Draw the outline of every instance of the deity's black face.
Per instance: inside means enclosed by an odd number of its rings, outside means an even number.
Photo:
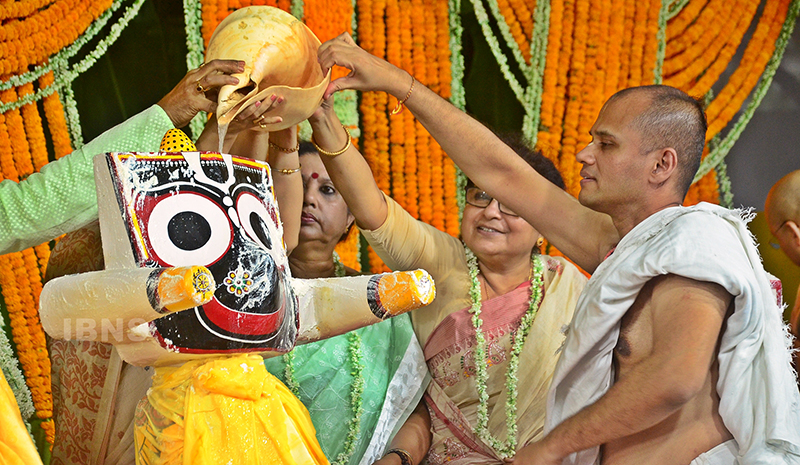
[[[212,301],[200,307],[164,316],[150,323],[153,335],[164,348],[182,353],[222,353],[270,350],[287,351],[294,345],[298,328],[297,300],[289,284],[288,264],[282,242],[283,231],[274,200],[271,181],[265,166],[258,162],[210,153],[187,152],[182,154],[111,154],[119,160],[110,164],[118,200],[127,226],[135,260],[140,266],[157,267],[199,265],[206,266],[214,276],[217,286]]]

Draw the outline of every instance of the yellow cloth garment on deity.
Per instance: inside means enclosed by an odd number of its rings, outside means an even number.
[[[153,385],[146,398],[140,402],[135,421],[136,460],[139,465],[156,465],[177,464],[192,465],[307,464],[312,465],[329,464],[316,440],[315,431],[306,408],[281,382],[266,371],[261,357],[253,355],[240,355],[231,357],[189,362],[179,367],[158,367],[153,377]]]
[[[28,432],[22,420],[15,396],[4,376],[0,370],[0,465],[41,465],[41,460]]]

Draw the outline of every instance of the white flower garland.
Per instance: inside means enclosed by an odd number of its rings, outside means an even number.
[[[465,90],[463,86],[464,68],[464,58],[462,52],[462,42],[463,28],[461,22],[461,0],[448,0],[448,8],[450,36],[449,45],[451,52],[451,93],[450,102],[456,107],[462,110],[465,110]],[[459,223],[461,221],[465,204],[465,189],[467,182],[467,178],[461,169],[456,165],[456,201],[458,212]]]
[[[5,332],[4,328],[6,324],[0,312],[0,366],[9,386],[14,394],[23,421],[30,432],[30,426],[27,420],[34,415],[35,411],[30,390],[26,384],[24,376],[19,366],[19,362],[12,350],[12,346]]]
[[[488,15],[481,1],[482,0],[472,0],[472,2],[476,17],[488,44],[505,78],[509,84],[517,99],[525,107],[525,91],[510,69],[507,58],[500,48],[499,42],[492,32]]]
[[[486,342],[482,327],[483,322],[480,316],[482,304],[480,284],[478,280],[479,269],[477,259],[473,252],[465,246],[468,268],[471,281],[470,294],[472,305],[470,311],[475,332],[476,343],[474,353],[474,360],[476,368],[476,382],[479,399],[477,424],[474,428],[474,433],[482,440],[491,446],[503,459],[512,457],[516,454],[517,438],[517,375],[519,364],[519,356],[538,312],[543,296],[543,277],[544,265],[538,254],[531,255],[532,276],[531,281],[531,295],[527,311],[522,318],[513,339],[506,377],[507,398],[505,407],[506,411],[507,439],[504,443],[494,437],[488,429],[488,406],[487,379]]]
[[[537,2],[534,14],[534,25],[531,43],[531,61],[529,83],[527,91],[525,107],[526,111],[523,121],[522,133],[525,139],[531,147],[536,147],[540,122],[544,72],[546,65],[551,7],[549,0],[541,0]]]
[[[188,70],[196,69],[204,63],[204,44],[201,31],[202,21],[202,6],[200,0],[183,0],[187,51],[186,61]],[[200,112],[190,121],[189,126],[193,140],[196,141],[204,129],[207,119],[204,112]]]
[[[670,16],[670,9],[673,5],[669,2],[665,0],[662,1],[658,19],[657,44],[656,62],[654,68],[654,84],[663,84],[663,73],[662,73],[664,58],[665,60],[667,22]]]

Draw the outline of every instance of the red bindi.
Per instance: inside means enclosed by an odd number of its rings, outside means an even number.
[[[319,176],[319,174],[315,172],[314,171],[311,175],[312,180],[313,179],[317,179]]]

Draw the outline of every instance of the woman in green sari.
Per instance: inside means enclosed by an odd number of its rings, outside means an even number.
[[[383,456],[388,442],[418,404],[428,380],[427,368],[408,315],[401,316],[333,338],[298,347],[285,356],[265,360],[266,369],[282,380],[308,408],[320,445],[332,464],[370,464]],[[342,265],[334,251],[336,244],[347,235],[354,220],[342,198],[334,187],[322,162],[311,144],[300,144],[300,173],[290,174],[280,171],[273,176],[302,176],[304,196],[298,245],[288,258],[293,276],[303,278],[318,278],[353,275],[358,272]]]

